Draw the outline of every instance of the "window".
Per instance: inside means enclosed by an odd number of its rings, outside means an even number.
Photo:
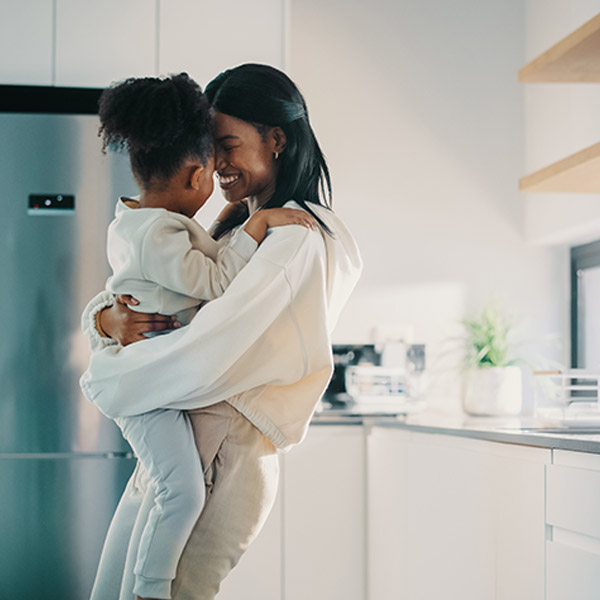
[[[571,361],[572,367],[583,368],[596,371],[600,369],[600,241],[571,248]]]

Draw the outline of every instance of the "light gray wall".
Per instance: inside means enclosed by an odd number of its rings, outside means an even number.
[[[463,315],[494,299],[522,324],[522,338],[539,340],[534,349],[560,358],[560,352],[539,341],[546,333],[566,337],[568,310],[567,250],[563,247],[541,247],[528,242],[525,235],[525,205],[516,188],[524,169],[524,90],[517,82],[517,71],[525,63],[526,3],[521,0],[488,1],[470,0],[327,0],[290,0],[290,58],[287,70],[305,93],[315,130],[329,161],[334,181],[336,210],[348,223],[360,244],[365,262],[364,276],[336,331],[336,341],[376,340],[387,332],[429,344],[433,402],[452,412],[457,407],[458,379],[449,372],[448,338],[456,333],[456,324]]]

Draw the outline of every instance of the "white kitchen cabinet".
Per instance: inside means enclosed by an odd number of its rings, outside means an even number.
[[[546,557],[547,561],[547,589],[546,600],[597,600],[600,595],[600,554],[587,551],[571,545],[548,541]]]
[[[486,442],[425,434],[414,434],[409,444],[407,458],[408,517],[406,551],[410,557],[407,572],[407,597],[431,600],[442,598],[459,598],[463,600],[493,600],[495,596],[495,539],[494,534],[492,458],[486,451]]]
[[[565,600],[573,598],[580,600],[590,600],[600,598],[600,519],[599,515],[600,497],[600,455],[567,451],[555,450],[553,464],[547,467],[546,480],[546,520],[550,530],[549,538],[546,544],[546,600]]]
[[[160,0],[159,49],[158,69],[161,74],[187,72],[204,87],[214,77],[227,68],[246,62],[260,62],[282,68],[284,59],[284,16],[285,0],[236,0],[232,3],[184,0]]]
[[[592,537],[600,540],[600,471],[554,464],[548,468],[547,479],[547,520],[550,525]]]
[[[397,600],[401,598],[408,598],[406,587],[410,561],[410,549],[407,540],[408,516],[408,488],[407,484],[408,468],[407,460],[410,432],[396,428],[375,427],[367,429],[367,521],[368,541],[367,545],[368,583],[368,600]]]
[[[550,461],[550,450],[415,432],[389,427],[373,427],[367,435],[368,479],[368,566],[369,600],[395,600],[402,598],[433,600],[441,597],[504,600],[544,600],[544,557],[545,531],[544,508],[544,468]]]
[[[2,59],[0,63],[0,83],[5,84],[28,85],[52,85],[53,55],[53,0],[19,0],[0,2],[0,55]]]
[[[284,555],[282,533],[282,497],[281,487],[272,510],[258,536],[251,544],[240,560],[238,564],[223,582],[216,600],[239,600],[243,598],[256,598],[262,600],[281,600],[282,578],[282,559]]]
[[[545,548],[545,511],[544,507],[545,487],[545,469],[551,460],[551,449],[494,443],[488,445],[493,450],[493,478],[496,549],[496,600],[544,600]]]
[[[112,82],[129,77],[156,75],[157,28],[156,0],[103,0],[99,2],[83,2],[79,0],[56,0],[56,69],[55,86],[106,87]]]
[[[319,426],[311,428],[305,441],[288,454],[280,456],[281,472],[280,488],[276,503],[263,529],[222,585],[216,600],[238,600],[242,598],[258,598],[266,600],[365,600],[365,454],[364,429],[359,426]]]
[[[363,426],[313,426],[302,444],[284,456],[283,483],[284,600],[365,600],[366,589],[365,472],[365,443]]]
[[[283,68],[285,58],[286,0],[236,0],[226,3],[191,0],[106,0],[100,2],[83,2],[79,0],[22,0],[0,3],[0,50],[6,59],[0,66],[0,84],[52,85],[71,87],[106,87],[112,82],[128,77],[151,76],[186,71],[203,86],[221,71],[244,62],[260,62]]]
[[[441,598],[484,600],[585,600],[599,597],[600,541],[591,536],[600,500],[593,494],[600,466],[600,456],[558,452],[558,465],[552,465],[552,450],[367,424],[363,427],[348,425],[313,425],[304,443],[281,457],[282,473],[279,498],[262,532],[224,584],[217,600],[232,600],[247,597],[269,600],[437,600]],[[574,531],[556,526],[558,522]]]

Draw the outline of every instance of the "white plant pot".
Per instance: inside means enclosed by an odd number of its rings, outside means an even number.
[[[493,367],[464,370],[463,375],[462,398],[464,411],[471,415],[488,416],[497,416],[516,415],[520,413],[522,406],[522,388],[521,369],[515,365],[506,367]]]

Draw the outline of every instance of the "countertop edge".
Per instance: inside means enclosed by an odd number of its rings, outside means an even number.
[[[516,428],[509,428],[495,427],[485,428],[485,420],[480,427],[458,426],[449,426],[444,424],[411,422],[411,416],[406,421],[394,416],[340,416],[319,414],[314,417],[311,425],[319,426],[328,425],[362,425],[372,427],[396,428],[415,432],[475,439],[500,443],[551,449],[600,454],[600,435],[589,435],[574,433],[563,434],[555,433],[542,433],[527,431],[520,431]],[[436,417],[430,417],[433,421]]]

